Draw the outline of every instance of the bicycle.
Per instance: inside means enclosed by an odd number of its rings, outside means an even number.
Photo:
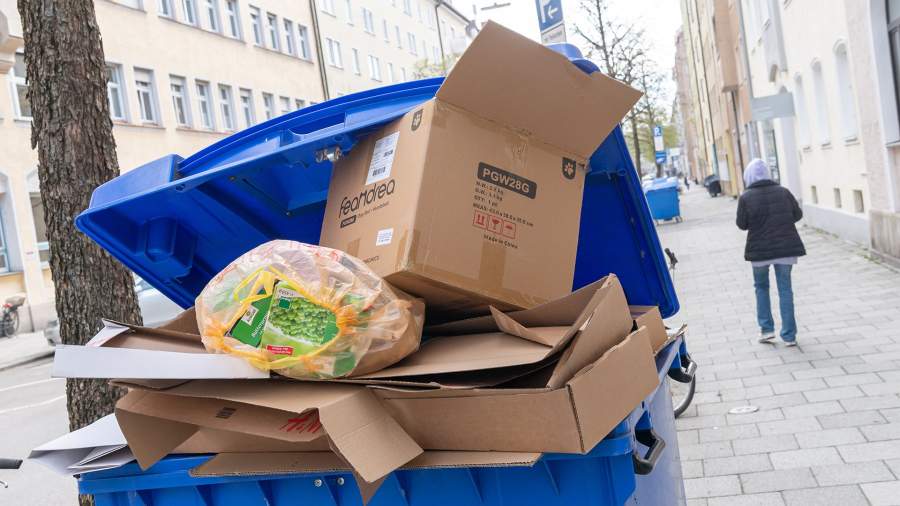
[[[672,381],[669,382],[669,389],[672,396],[674,416],[678,418],[686,411],[693,399],[696,388],[696,374],[697,365],[689,355],[683,340],[679,350],[679,362],[673,364],[668,372],[668,376]],[[665,248],[664,251],[668,259],[669,269],[673,273],[678,262],[676,255],[668,248]]]
[[[18,331],[20,322],[18,310],[26,302],[26,297],[22,293],[8,297],[2,307],[2,316],[0,316],[0,337],[9,337],[15,335]]]

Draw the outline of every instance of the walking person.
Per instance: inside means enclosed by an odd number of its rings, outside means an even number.
[[[747,231],[745,259],[751,262],[757,303],[757,318],[760,329],[759,343],[771,343],[776,337],[769,290],[769,266],[773,267],[777,287],[782,325],[780,336],[787,346],[796,346],[797,327],[794,312],[791,272],[799,257],[806,254],[804,246],[795,225],[802,217],[802,211],[797,201],[789,191],[772,180],[769,168],[762,159],[753,159],[744,170],[745,192],[739,197],[736,223],[739,229]]]

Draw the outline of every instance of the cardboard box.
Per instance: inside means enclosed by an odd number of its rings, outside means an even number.
[[[424,298],[430,314],[452,315],[485,314],[488,304],[502,310],[532,307],[567,294],[571,290],[579,229],[586,161],[639,97],[638,91],[599,73],[587,75],[561,55],[496,24],[488,23],[456,64],[433,99],[361,141],[350,153],[334,164],[320,242],[362,258],[378,274],[405,291]]]
[[[630,312],[634,321],[634,328],[647,327],[654,353],[658,353],[669,340],[669,336],[659,310],[657,306],[638,306],[629,306]]]

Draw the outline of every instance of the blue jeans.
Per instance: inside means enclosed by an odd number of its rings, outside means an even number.
[[[783,265],[775,264],[774,269],[779,299],[779,305],[782,323],[782,327],[780,335],[785,342],[791,342],[795,340],[797,331],[794,310],[791,276],[792,265]],[[774,332],[774,320],[772,315],[769,288],[769,266],[753,267],[753,274],[757,305],[757,317],[760,328],[763,333]]]

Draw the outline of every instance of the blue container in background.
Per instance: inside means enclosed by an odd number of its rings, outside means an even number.
[[[680,204],[678,188],[679,184],[677,181],[663,180],[655,180],[653,183],[645,188],[646,199],[652,216],[654,220],[668,220],[675,219],[677,223],[681,221],[680,210]]]

